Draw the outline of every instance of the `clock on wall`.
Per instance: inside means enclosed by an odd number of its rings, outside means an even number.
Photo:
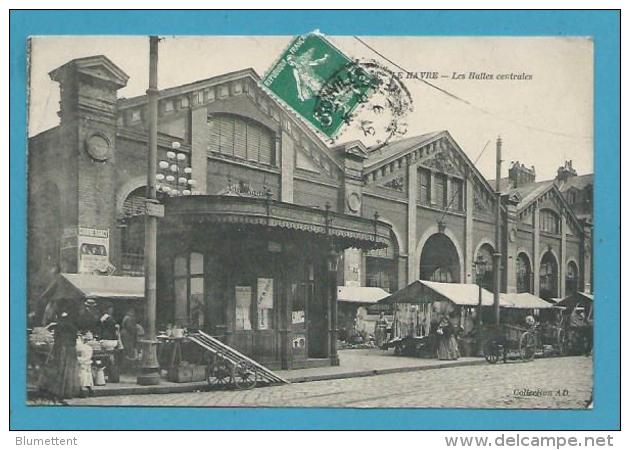
[[[106,161],[111,155],[111,145],[109,139],[103,135],[99,133],[90,136],[86,141],[86,150],[90,157],[97,161]]]
[[[348,194],[347,199],[347,203],[348,207],[351,211],[355,213],[359,212],[361,205],[361,200],[359,194],[356,192],[352,192]]]

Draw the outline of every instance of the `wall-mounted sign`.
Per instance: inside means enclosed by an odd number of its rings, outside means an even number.
[[[109,261],[109,229],[100,229],[79,227],[78,234],[78,273],[107,274],[111,273],[111,265]]]
[[[234,196],[247,197],[266,198],[268,192],[266,188],[260,189],[256,189],[251,186],[249,182],[243,181],[242,180],[235,183],[228,179],[228,185],[223,189],[218,192],[217,195]]]
[[[355,249],[346,249],[344,252],[344,286],[360,286],[361,280],[361,261],[362,257],[361,250]]]

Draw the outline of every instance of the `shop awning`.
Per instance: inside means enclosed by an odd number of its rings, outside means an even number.
[[[540,298],[530,293],[500,293],[501,307],[520,309],[544,309],[555,308],[555,305]]]
[[[389,242],[392,231],[390,225],[375,218],[366,218],[333,212],[329,209],[310,207],[261,198],[238,197],[215,195],[197,195],[186,197],[167,198],[165,216],[160,223],[160,231],[164,233],[175,233],[179,235],[186,231],[180,227],[193,227],[198,224],[207,223],[214,224],[214,230],[221,224],[237,229],[249,228],[285,230],[306,233],[325,237],[329,236],[341,248],[353,247],[367,249],[386,248]]]
[[[88,274],[74,274],[62,273],[44,293],[41,298],[45,301],[49,301],[55,299],[85,299],[89,298],[96,299],[108,299],[112,300],[123,299],[140,299],[144,298],[144,277],[103,276]]]
[[[387,291],[377,287],[360,287],[338,286],[337,297],[339,302],[366,304],[373,304],[390,295]]]
[[[479,287],[474,284],[450,283],[444,283],[421,280],[417,280],[388,297],[383,299],[378,303],[431,303],[435,301],[447,300],[459,306],[474,306],[478,305],[479,299]],[[482,306],[489,306],[493,305],[493,294],[482,288]]]

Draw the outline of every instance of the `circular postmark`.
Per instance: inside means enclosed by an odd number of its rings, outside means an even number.
[[[323,127],[339,127],[339,118],[341,118],[341,125],[346,127],[341,134],[332,129],[332,143],[351,135],[358,136],[368,146],[382,146],[391,140],[405,135],[408,129],[407,116],[413,109],[413,100],[409,91],[395,72],[373,60],[355,60],[349,62],[333,73],[323,84],[317,96],[313,114]]]

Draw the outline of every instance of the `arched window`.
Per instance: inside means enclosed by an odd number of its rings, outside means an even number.
[[[233,115],[217,115],[211,117],[208,121],[210,136],[208,147],[208,154],[218,154],[246,161],[275,166],[276,162],[274,133],[267,128],[253,121]]]
[[[530,261],[528,257],[525,253],[521,253],[517,256],[516,263],[517,291],[517,293],[531,292],[531,266]]]
[[[540,297],[546,299],[556,298],[558,295],[557,285],[558,279],[558,265],[555,257],[552,252],[548,251],[542,257],[540,268],[540,276],[539,280],[540,284]]]
[[[566,271],[565,284],[566,296],[577,292],[579,283],[579,273],[578,268],[575,262],[569,261],[567,265]]]
[[[547,209],[540,210],[540,224],[539,226],[540,230],[546,232],[554,234],[560,234],[560,220],[558,214],[551,210]]]
[[[389,244],[386,248],[368,251],[366,254],[366,285],[369,287],[379,287],[389,292],[395,292],[398,288],[397,284],[398,274],[398,265],[397,261],[398,253],[398,247],[395,235],[391,234]]]
[[[494,291],[494,277],[493,262],[494,264],[493,255],[494,251],[493,247],[489,244],[485,243],[479,249],[477,253],[475,260],[480,257],[486,261],[486,267],[484,276],[481,284],[483,288],[490,291]]]
[[[123,216],[119,221],[118,225],[121,231],[121,238],[120,243],[121,247],[120,258],[121,258],[120,269],[123,274],[133,276],[140,276],[144,275],[144,229],[145,225],[144,220],[146,191],[146,187],[139,187],[130,193],[125,200],[123,204]]]

